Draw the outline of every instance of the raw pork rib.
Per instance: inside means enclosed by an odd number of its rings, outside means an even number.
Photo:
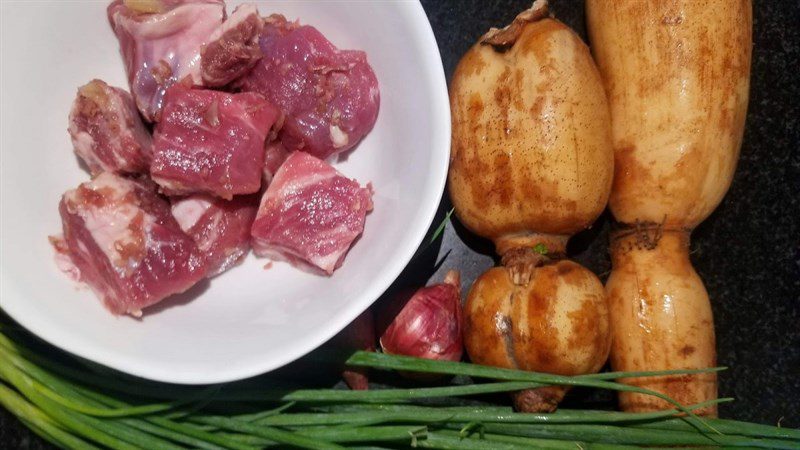
[[[237,79],[249,71],[258,61],[261,57],[261,53],[258,43],[259,36],[263,27],[263,21],[254,4],[246,4],[238,6],[228,19],[217,29],[201,52],[201,73],[204,86],[214,87],[224,86]]]
[[[322,160],[351,148],[371,129],[376,119],[379,106],[379,91],[376,77],[362,51],[346,50],[340,51],[315,28],[287,22],[283,16],[274,15],[268,18],[260,39],[260,47],[264,55],[252,71],[238,83],[241,89],[261,93],[272,103],[280,107],[288,115],[279,137],[288,150],[303,150]]]
[[[322,272],[329,275],[341,265],[348,250],[355,239],[363,232],[366,213],[372,209],[371,189],[360,187],[356,181],[347,178],[323,161],[303,152],[293,152],[280,168],[263,196],[256,219],[252,227],[253,249],[257,255],[286,260],[294,265],[316,272]]]
[[[183,292],[205,276],[206,270],[203,257],[193,240],[182,231],[170,213],[169,203],[156,194],[155,185],[146,180],[133,180],[106,172],[64,194],[60,206],[64,237],[70,258],[78,270],[81,281],[87,283],[112,313],[140,316],[142,309],[158,302],[171,294]]]
[[[256,93],[230,94],[218,91],[187,88],[181,84],[175,84],[167,90],[162,118],[155,128],[151,177],[162,187],[162,191],[169,194],[207,193],[231,200],[233,195],[259,192],[265,155],[264,142],[280,112]]]
[[[230,201],[199,194],[173,200],[172,213],[183,231],[193,238],[199,249],[205,256],[209,277],[223,272],[242,261],[250,248],[250,229],[254,221],[258,205],[258,196],[239,196]]]
[[[80,88],[69,115],[69,131],[76,154],[86,163],[91,173],[96,174],[105,171],[120,173],[146,173],[150,165],[152,138],[142,122],[130,94],[120,88],[112,87],[100,80],[95,79]]]
[[[225,3],[221,0],[166,0],[130,1],[116,0],[109,5],[107,10],[110,23],[119,41],[132,93],[143,116],[149,121],[158,121],[164,94],[167,87],[188,77],[191,82],[197,85],[201,84],[200,65],[200,53],[202,47],[221,24],[225,15]]]

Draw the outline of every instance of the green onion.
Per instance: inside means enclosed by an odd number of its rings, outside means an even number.
[[[183,386],[165,385],[159,385],[143,380],[137,380],[137,382],[121,382],[112,377],[102,377],[89,372],[62,364],[51,358],[45,358],[22,345],[18,342],[13,342],[0,332],[0,348],[16,353],[26,360],[47,368],[61,376],[75,381],[93,385],[97,387],[129,395],[156,398],[184,398],[196,395],[196,389]]]
[[[519,436],[510,436],[498,434],[484,433],[482,439],[492,442],[492,446],[496,443],[519,444],[527,446],[527,448],[532,448],[532,444],[536,443],[539,448],[567,449],[600,450],[642,449],[640,446],[636,446],[616,444],[605,444],[593,442],[573,441],[564,440],[564,441],[521,437]]]
[[[1,364],[0,369],[0,376],[11,384],[31,401],[35,405],[57,422],[85,438],[115,449],[124,450],[130,450],[142,447],[146,447],[154,449],[176,449],[165,442],[144,433],[140,434],[136,432],[129,433],[124,428],[109,426],[97,419],[71,412],[40,394],[34,387],[31,379],[20,372],[12,370],[8,364]]]
[[[257,413],[238,416],[236,419],[241,420],[247,421],[254,422],[273,416],[278,415],[287,410],[295,406],[297,402],[289,402],[276,408]]]
[[[556,414],[540,413],[516,413],[510,412],[494,413],[483,411],[463,411],[441,408],[412,407],[404,410],[398,404],[396,409],[387,411],[340,412],[336,414],[320,413],[299,413],[274,415],[254,420],[254,423],[270,426],[306,426],[396,422],[409,422],[432,423],[448,421],[498,423],[601,423],[636,422],[673,417],[680,413],[677,409],[642,413],[624,413],[601,411],[561,411]],[[687,409],[693,410],[728,401],[733,399],[719,399],[687,406]]]
[[[72,449],[96,449],[92,442],[111,449],[170,449],[185,448],[244,450],[293,447],[316,449],[341,449],[343,445],[359,444],[363,450],[378,450],[380,445],[451,449],[520,449],[524,448],[593,449],[627,448],[631,445],[687,445],[742,448],[800,448],[800,431],[720,419],[707,419],[701,422],[719,433],[710,433],[685,412],[731,400],[720,399],[693,405],[676,405],[676,409],[636,414],[604,411],[563,410],[547,414],[515,413],[510,407],[484,404],[464,405],[456,397],[521,390],[556,384],[623,390],[629,387],[612,381],[619,378],[707,372],[721,369],[682,371],[624,372],[565,377],[458,363],[445,363],[388,355],[356,353],[349,362],[376,368],[468,376],[490,380],[484,383],[415,388],[392,388],[367,391],[289,388],[285,382],[263,378],[217,386],[195,387],[165,385],[97,369],[61,354],[45,356],[24,332],[0,324],[0,403],[40,436],[57,446]],[[428,401],[435,397],[437,406]]]
[[[392,412],[427,411],[434,410],[438,411],[461,412],[483,412],[497,414],[502,414],[515,412],[510,406],[478,405],[460,406],[441,406],[433,408],[428,406],[424,406],[408,404],[333,404],[331,405],[313,405],[309,408],[316,412],[360,412],[379,411]]]
[[[451,208],[446,214],[444,218],[440,224],[439,224],[429,240],[428,239],[428,243],[431,244],[441,235],[450,219],[454,211],[454,208]]]
[[[268,439],[256,436],[238,433],[233,433],[225,431],[219,431],[214,434],[219,438],[234,443],[249,446],[255,448],[259,448],[274,444],[274,442]]]
[[[146,415],[171,410],[194,401],[197,399],[188,398],[164,404],[156,404],[137,406],[120,407],[111,409],[94,407],[84,405],[63,397],[57,393],[53,391],[45,389],[39,391],[44,395],[50,399],[68,408],[87,415],[101,417],[120,417],[142,415]],[[195,397],[198,399],[209,395],[217,390],[216,388],[212,388],[199,392]]]
[[[190,445],[194,448],[213,450],[222,448],[234,450],[249,450],[252,446],[240,445],[235,442],[230,442],[190,424],[178,423],[163,417],[146,417],[142,419],[121,419],[123,423],[158,436],[166,437],[177,442]],[[123,402],[80,388],[76,388],[83,394],[109,406],[128,407]]]
[[[242,402],[310,402],[314,403],[337,402],[365,402],[369,403],[384,402],[403,402],[416,399],[425,399],[439,397],[462,396],[517,391],[517,390],[541,387],[540,383],[522,382],[498,382],[467,385],[401,389],[390,389],[359,391],[336,389],[277,390],[267,389],[263,390],[241,391],[223,397],[227,400],[236,400]]]
[[[301,448],[324,450],[339,450],[345,448],[335,444],[311,438],[294,433],[281,430],[274,428],[254,425],[249,423],[224,417],[199,417],[195,419],[199,422],[214,425],[220,428],[265,438],[273,441],[279,443],[291,445]]]
[[[615,449],[636,449],[642,447],[616,444],[606,444],[585,442],[580,440],[566,440],[548,439],[513,436],[481,432],[476,437],[474,433],[466,435],[462,433],[449,430],[437,430],[436,434],[453,438],[460,437],[463,441],[468,439],[473,440],[482,440],[490,442],[492,448],[499,443],[506,445],[520,445],[526,448],[567,449],[573,450],[578,449],[608,450]]]
[[[121,422],[138,430],[160,437],[166,438],[180,444],[185,444],[193,448],[209,450],[221,450],[227,448],[231,448],[226,441],[224,446],[215,445],[210,443],[204,439],[199,439],[194,437],[192,432],[186,433],[187,430],[177,430],[173,427],[168,426],[162,427],[155,424],[140,420],[124,419]],[[256,447],[242,445],[235,448],[248,449],[255,449]]]
[[[800,441],[800,430],[756,424],[747,422],[721,419],[705,419],[715,428],[721,432],[727,434],[734,434],[753,437],[761,437],[781,439],[788,439]],[[694,426],[681,418],[649,422],[630,425],[634,427],[663,430],[690,431],[694,431]]]
[[[608,425],[595,425],[573,424],[566,428],[560,425],[540,424],[507,424],[485,423],[483,427],[485,432],[508,435],[555,439],[568,439],[579,436],[588,441],[602,443],[658,446],[671,445],[709,445],[716,446],[721,445],[738,447],[742,446],[779,449],[797,449],[799,444],[778,440],[755,439],[736,436],[665,430],[641,429],[626,427],[619,427]],[[455,426],[447,425],[448,428],[455,429]]]
[[[567,449],[574,450],[587,447],[581,447],[578,442],[562,441],[546,439],[524,438],[518,438],[496,435],[484,435],[480,437],[462,436],[458,433],[445,430],[428,432],[426,439],[417,442],[417,446],[421,448],[427,448],[449,450],[483,450],[487,449],[498,450],[514,450],[545,449]]]
[[[226,448],[237,450],[249,450],[253,447],[236,445],[217,438],[213,435],[158,417],[148,417],[146,421],[130,419],[121,420],[121,423],[141,431],[145,431],[156,436],[165,437],[177,442],[190,445],[195,448],[201,448],[211,450]],[[12,362],[16,363],[29,371],[29,375],[33,376],[35,380],[43,381],[70,398],[61,397],[61,405],[71,407],[77,412],[89,409],[97,409],[94,405],[100,403],[120,408],[120,411],[128,411],[133,409],[122,402],[85,389],[65,381],[59,380],[43,370],[30,363],[13,359]],[[54,398],[54,393],[46,394],[49,389],[42,389],[42,385],[34,381],[34,385],[40,393],[49,398]],[[88,401],[93,401],[88,405],[79,403]],[[0,350],[2,356],[4,350]]]
[[[392,450],[392,449],[384,447],[370,446],[348,446],[348,450]]]
[[[461,362],[447,361],[438,361],[399,355],[391,355],[375,352],[357,351],[347,360],[346,364],[354,366],[361,366],[382,369],[391,369],[404,371],[411,370],[418,372],[466,376],[499,380],[536,382],[545,385],[564,385],[590,387],[598,387],[593,382],[619,378],[695,374],[721,371],[727,369],[723,367],[700,369],[690,369],[636,372],[618,372],[571,376],[564,376],[479,365]]]
[[[431,235],[431,237],[424,241],[422,245],[420,246],[412,257],[409,263],[413,262],[423,254],[424,254],[427,249],[441,236],[454,211],[454,208],[451,208],[446,214],[445,216]]]
[[[562,385],[600,388],[625,392],[634,392],[653,396],[670,403],[699,423],[716,431],[692,412],[676,401],[665,394],[647,389],[593,378],[564,376],[484,366],[452,361],[436,361],[398,355],[390,355],[373,352],[357,351],[347,361],[348,365],[397,370],[479,377],[519,381],[527,381],[549,385]],[[708,368],[710,369],[688,370],[678,373],[702,373],[723,370],[722,368]],[[614,375],[618,377],[628,377],[632,374],[619,372]],[[657,372],[651,372],[652,376],[665,374]]]
[[[56,425],[47,415],[24,399],[14,391],[8,388],[4,383],[0,383],[0,404],[8,410],[13,412],[31,428],[41,436],[55,445],[66,448],[75,449],[96,450],[96,447],[70,433],[63,430]]]
[[[412,426],[408,425],[402,426],[397,425],[393,426],[357,427],[348,426],[334,427],[309,427],[295,430],[302,435],[327,440],[333,442],[349,443],[356,442],[408,442],[423,437],[427,431],[426,427],[417,425]]]

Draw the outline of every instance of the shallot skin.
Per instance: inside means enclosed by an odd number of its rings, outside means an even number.
[[[508,269],[504,267],[492,268],[477,279],[468,295],[465,307],[465,346],[473,363],[565,375],[575,375],[598,372],[607,359],[612,341],[608,318],[608,308],[602,284],[595,275],[578,264],[567,259],[535,268],[528,283],[520,286],[514,283]],[[530,390],[514,397],[518,408],[524,411],[553,411],[568,389],[564,387]]]
[[[573,31],[556,19],[542,18],[517,28],[516,41],[509,47],[499,49],[482,41],[473,46],[458,64],[451,83],[452,138],[449,189],[456,213],[463,224],[475,233],[493,240],[497,246],[507,236],[531,232],[559,235],[571,235],[589,226],[605,208],[612,181],[613,161],[608,105],[600,76],[587,47]]]
[[[435,360],[459,361],[463,355],[461,302],[457,286],[447,283],[443,283],[418,289],[379,339],[381,346],[386,353],[406,355]]]

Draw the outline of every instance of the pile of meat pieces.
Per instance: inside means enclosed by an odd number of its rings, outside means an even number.
[[[379,94],[377,80],[362,51],[339,50],[314,28],[289,21],[280,16],[261,17],[253,4],[240,5],[228,17],[222,0],[150,0],[143,2],[116,0],[108,6],[108,17],[121,49],[131,93],[96,79],[79,88],[69,118],[69,131],[75,151],[92,175],[92,179],[65,193],[59,206],[64,235],[51,238],[61,269],[88,285],[114,314],[140,315],[143,309],[240,263],[252,247],[257,255],[282,260],[314,273],[331,275],[342,263],[351,245],[362,232],[366,215],[372,208],[372,190],[341,174],[325,161],[355,146],[372,127],[377,117]]]

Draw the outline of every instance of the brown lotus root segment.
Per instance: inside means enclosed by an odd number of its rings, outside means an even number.
[[[604,0],[588,0],[587,23],[594,56],[605,81],[609,99],[616,170],[608,206],[620,226],[612,238],[611,248],[613,268],[606,286],[609,297],[613,338],[611,361],[613,370],[630,371],[702,368],[716,366],[714,327],[708,295],[689,259],[689,235],[717,206],[730,186],[741,146],[748,100],[752,44],[752,6],[750,0],[713,0],[701,3],[690,0],[633,3]],[[717,398],[716,375],[705,374],[682,377],[628,379],[626,383],[655,390],[687,405]],[[619,394],[621,408],[630,412],[652,411],[671,407],[668,403],[645,395],[623,392]],[[698,414],[716,415],[716,405],[698,410]]]
[[[532,8],[519,15],[509,27],[490,31],[464,55],[455,72],[451,86],[452,140],[449,188],[457,216],[466,227],[477,234],[492,240],[504,266],[486,271],[471,288],[465,309],[465,345],[472,361],[482,364],[567,375],[597,372],[607,359],[610,343],[606,298],[603,286],[594,274],[574,262],[564,259],[568,237],[590,226],[604,209],[611,188],[613,169],[610,118],[602,81],[586,45],[565,24],[547,16],[546,1],[537,1]],[[566,390],[559,388],[516,393],[516,406],[523,411],[554,411]]]

